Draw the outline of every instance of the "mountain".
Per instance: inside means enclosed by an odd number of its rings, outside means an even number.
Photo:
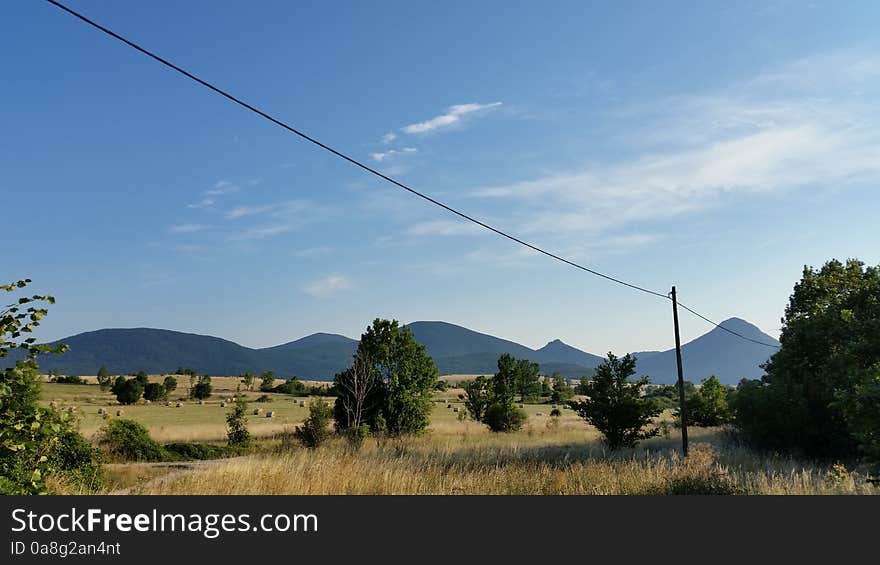
[[[746,341],[719,328],[715,328],[709,332],[682,346],[683,371],[685,379],[696,383],[714,374],[722,383],[735,385],[743,378],[758,378],[765,373],[760,367],[776,349]],[[677,379],[677,366],[674,348],[666,351],[637,353],[637,375],[648,375],[653,383],[674,383]],[[766,343],[778,345],[778,341],[747,321],[737,318],[731,318],[721,323],[721,325],[746,337]]]
[[[318,333],[281,345],[259,349],[250,348],[216,337],[160,329],[135,328],[131,329],[105,329],[83,333],[60,340],[71,348],[61,356],[44,356],[39,359],[44,370],[56,369],[65,374],[94,375],[102,364],[113,374],[128,373],[144,370],[151,373],[167,373],[182,365],[210,375],[236,375],[246,371],[258,373],[271,369],[280,377],[296,375],[306,379],[332,379],[335,373],[348,367],[358,344],[356,340],[338,334]],[[418,321],[408,325],[417,340],[424,345],[437,364],[441,374],[491,374],[497,370],[497,358],[504,353],[538,362],[544,374],[558,372],[570,378],[588,375],[603,359],[556,340],[536,350],[511,341],[441,321]],[[755,378],[764,373],[759,367],[774,350],[738,338],[718,328],[682,346],[685,377],[694,382],[714,374],[724,383],[734,384],[744,377]],[[648,374],[654,383],[673,383],[677,376],[674,350],[636,353],[638,375]],[[779,343],[753,325],[737,317],[723,322],[725,327],[758,341]],[[0,362],[0,369],[16,360],[14,354]]]

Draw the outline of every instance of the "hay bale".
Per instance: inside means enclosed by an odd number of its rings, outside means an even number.
[[[163,404],[167,407],[171,406],[171,402],[169,401],[167,401]]]
[[[454,407],[453,410],[454,413],[458,413],[459,411],[459,407]]]
[[[182,407],[182,403],[181,402],[177,402],[175,405],[176,408],[178,408]]]
[[[542,416],[545,415],[541,412],[538,412],[534,415],[538,416]]]
[[[520,408],[524,408],[524,404],[523,403],[519,403],[518,406]]]
[[[300,407],[305,407],[305,403],[304,401],[300,401],[299,404]]]
[[[447,404],[446,408],[448,409],[453,407],[452,406],[451,404]]]
[[[124,410],[120,409],[119,408],[116,412],[116,416],[118,417],[122,417],[124,414]]]
[[[75,406],[68,406],[67,409],[68,413],[72,413],[75,412],[77,407]]]
[[[152,404],[151,403],[151,401],[146,399],[144,401],[145,406],[146,405]]]
[[[260,415],[263,411],[263,409],[261,408],[255,408],[253,411],[253,415]]]
[[[199,399],[201,400],[198,400],[198,404],[201,405],[205,404],[204,403],[203,400]]]
[[[273,411],[267,411],[265,415],[267,419],[268,418],[272,418],[275,417],[275,412]]]
[[[225,401],[221,401],[219,405],[222,408],[226,406],[226,402]]]
[[[106,413],[106,409],[102,407],[99,407],[97,411],[98,414],[101,415],[105,413]]]

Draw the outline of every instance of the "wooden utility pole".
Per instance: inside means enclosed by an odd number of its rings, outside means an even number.
[[[679,397],[680,402],[679,407],[679,413],[681,424],[682,442],[683,456],[688,457],[688,439],[684,384],[681,350],[676,289],[673,285],[671,292],[671,296],[673,308],[676,355],[678,379]]]

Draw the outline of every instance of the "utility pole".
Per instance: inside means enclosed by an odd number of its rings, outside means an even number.
[[[679,413],[681,422],[682,444],[684,458],[688,456],[688,439],[685,398],[682,361],[678,315],[678,311],[676,291],[676,287],[672,286],[671,295],[673,310],[676,356],[678,377],[679,399],[680,400]]]

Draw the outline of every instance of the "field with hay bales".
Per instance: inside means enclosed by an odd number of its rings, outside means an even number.
[[[352,450],[347,442],[336,437],[317,450],[306,449],[291,439],[294,427],[306,419],[311,399],[269,392],[270,402],[256,402],[263,392],[236,392],[238,378],[214,378],[214,394],[202,403],[187,399],[183,380],[167,406],[162,402],[119,407],[109,392],[101,392],[96,383],[83,385],[44,383],[42,403],[64,411],[72,408],[86,437],[95,442],[101,427],[123,410],[123,418],[141,423],[156,442],[197,442],[220,446],[226,439],[226,417],[231,405],[219,405],[237,394],[247,400],[246,423],[255,440],[253,448],[242,455],[205,461],[114,462],[104,465],[105,483],[98,492],[106,494],[665,494],[688,493],[731,494],[869,494],[877,492],[861,471],[756,453],[735,443],[720,428],[691,428],[692,456],[686,460],[679,457],[680,437],[673,426],[666,427],[666,434],[641,443],[639,448],[610,453],[605,450],[599,433],[567,408],[557,417],[551,417],[552,404],[524,404],[528,419],[522,430],[510,433],[492,433],[482,424],[465,418],[459,387],[435,392],[428,433],[399,439],[368,439],[360,450]],[[82,488],[55,484],[55,491],[81,494]],[[672,423],[668,410],[657,419]],[[446,380],[454,385],[463,379],[458,376]],[[106,418],[97,412],[101,408],[110,413]]]

